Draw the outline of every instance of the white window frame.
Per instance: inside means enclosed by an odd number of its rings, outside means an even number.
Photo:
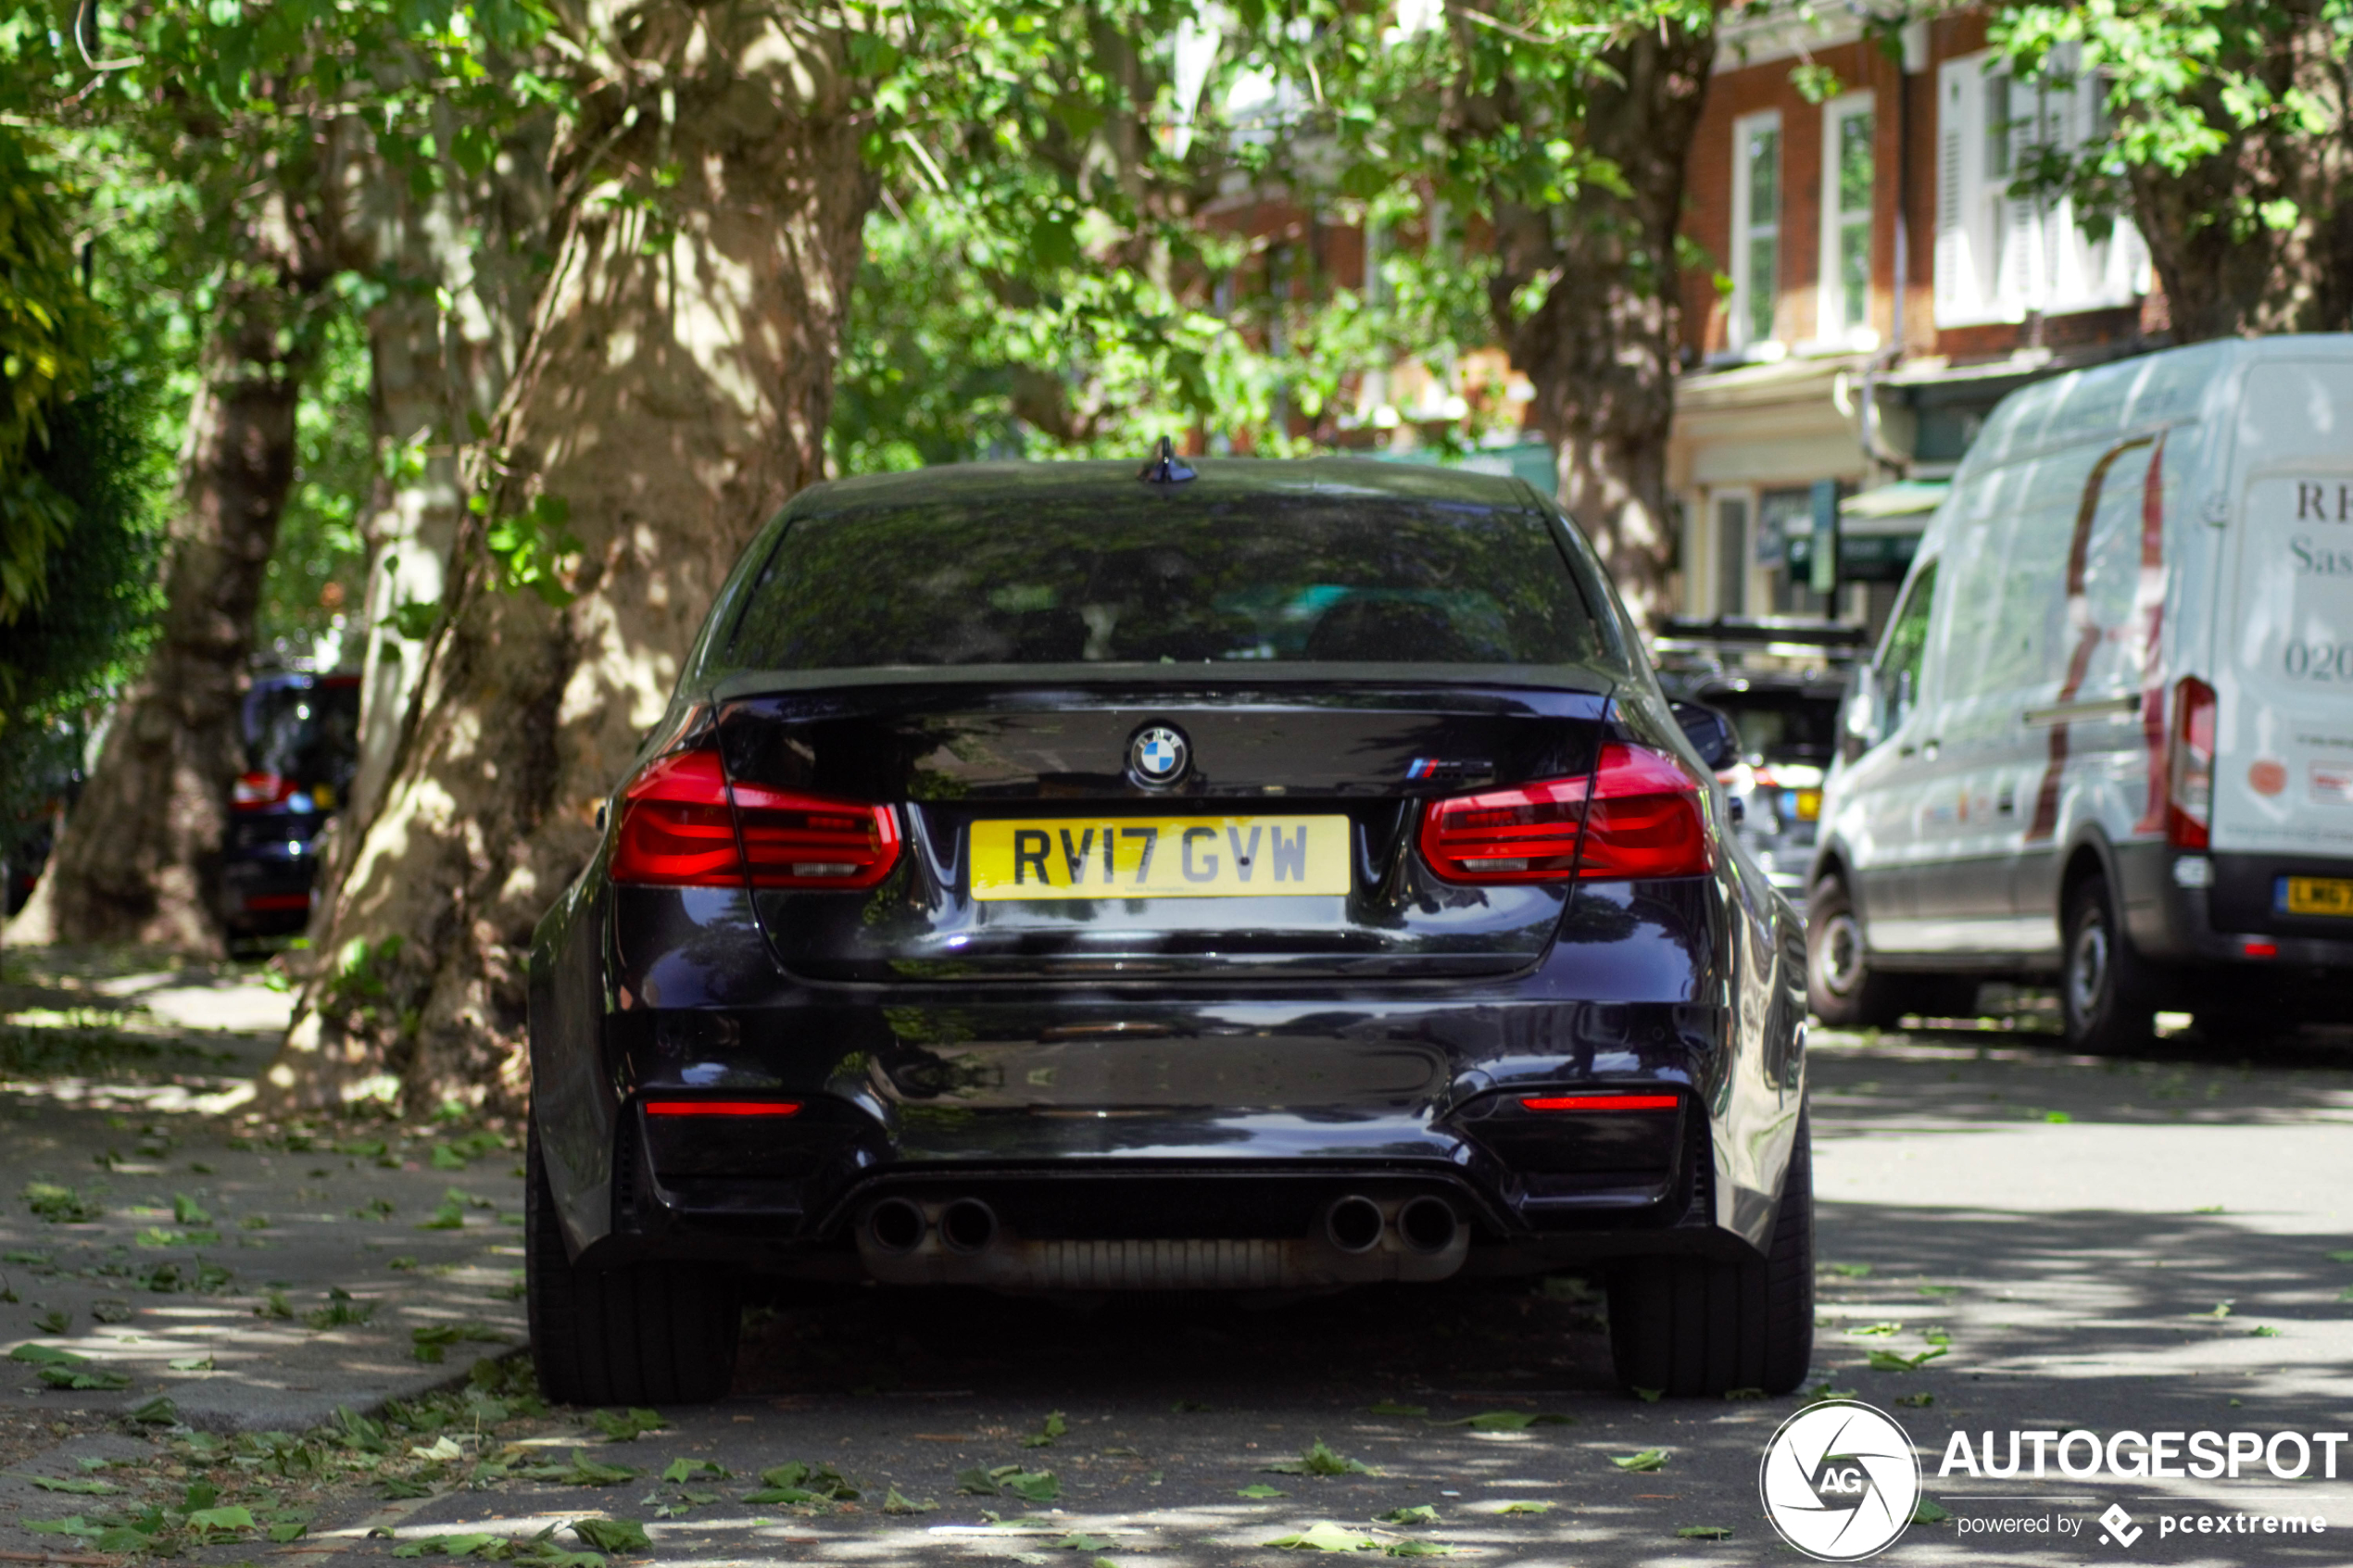
[[[1781,215],[1787,208],[1786,146],[1779,110],[1767,110],[1736,119],[1732,128],[1733,193],[1730,266],[1734,286],[1730,299],[1727,343],[1734,352],[1751,354],[1778,339],[1781,282],[1786,270],[1786,248],[1781,243]],[[1747,144],[1753,132],[1769,130],[1776,139],[1776,212],[1770,224],[1758,225],[1752,221],[1752,178]],[[1751,243],[1768,232],[1775,244],[1775,279],[1771,315],[1777,332],[1759,338],[1752,330]]]
[[[1937,203],[1933,294],[1934,320],[1939,328],[2022,321],[2030,312],[2055,315],[2132,305],[2149,291],[2151,270],[2145,245],[2128,220],[2120,217],[2108,240],[2094,245],[2076,223],[2071,198],[2027,199],[2008,194],[2008,175],[1995,173],[1988,104],[1991,77],[2006,73],[1991,50],[1943,62],[1938,69],[1936,102]],[[2100,109],[2095,84],[2086,82],[2060,91],[2013,81],[2005,148],[2015,169],[2037,144],[2079,144],[2093,133]],[[2064,73],[2076,47],[2070,43],[2054,55],[2055,65]]]
[[[1879,180],[1875,93],[1861,91],[1838,97],[1822,106],[1820,231],[1818,275],[1818,339],[1825,347],[1868,351],[1879,347],[1881,338],[1871,324],[1877,295],[1873,282]],[[1841,211],[1841,157],[1845,124],[1857,117],[1872,117],[1873,166],[1870,199],[1858,214]],[[1847,228],[1858,223],[1865,229],[1867,252],[1865,296],[1859,319],[1846,320],[1842,272],[1843,243]]]

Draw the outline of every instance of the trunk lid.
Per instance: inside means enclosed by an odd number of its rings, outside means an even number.
[[[754,898],[762,928],[784,969],[811,980],[869,982],[1338,977],[1403,981],[1508,973],[1534,962],[1553,936],[1569,893],[1565,884],[1460,887],[1433,879],[1413,848],[1423,800],[1491,785],[1588,774],[1595,762],[1609,681],[1597,675],[1586,691],[1434,680],[1187,678],[1107,682],[1101,673],[1022,670],[1018,678],[739,677],[723,689],[716,731],[728,776],[738,784],[897,806],[906,846],[898,868],[870,893],[761,889]],[[1131,752],[1146,731],[1173,732],[1186,757],[1174,784],[1143,784]],[[1118,834],[1113,890],[1099,896],[1101,847],[1105,832]],[[1312,868],[1322,875],[1312,893],[1260,891]],[[1017,829],[1029,859],[1007,885],[1008,844]],[[1148,830],[1171,851],[1153,872],[1141,862]],[[1316,822],[1313,868],[1299,848]]]

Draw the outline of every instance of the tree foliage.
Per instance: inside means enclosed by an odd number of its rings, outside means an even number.
[[[2095,232],[2129,214],[2149,244],[2179,340],[2266,332],[2341,331],[2353,324],[2353,8],[2340,0],[2099,0],[2095,5],[2025,5],[1996,12],[1992,36],[2024,81],[2048,88],[2098,93],[2105,109],[2099,132],[2082,144],[2034,147],[2019,182],[2027,193],[2070,193],[2080,218]]]

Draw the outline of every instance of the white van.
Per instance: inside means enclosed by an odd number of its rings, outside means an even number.
[[[2057,979],[2069,1038],[2092,1050],[2131,1044],[2160,1006],[2194,1012],[2208,1034],[2240,1033],[2353,1014],[2353,335],[2311,335],[2199,345],[2060,376],[2016,392],[1993,413],[1927,530],[1880,648],[1842,714],[1841,755],[1827,779],[1808,912],[1809,986],[1814,1011],[1831,1024],[1890,1023],[1903,1012],[1968,1013],[1982,979]]]

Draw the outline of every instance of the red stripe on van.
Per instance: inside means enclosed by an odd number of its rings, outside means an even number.
[[[2079,504],[2068,560],[2067,583],[2068,621],[2078,630],[2078,641],[2070,659],[2068,675],[2056,700],[2061,705],[2075,701],[2092,658],[2107,633],[2091,620],[2086,586],[2089,542],[2106,477],[2117,460],[2136,448],[2152,445],[2153,438],[2145,436],[2123,442],[2104,454],[2088,475]],[[2069,753],[2069,725],[2060,721],[2050,728],[2046,768],[2037,794],[2034,814],[2024,838],[2030,843],[2052,839],[2057,824],[2062,776]],[[2158,453],[2151,454],[2151,475],[2158,473]],[[2148,547],[2145,500],[2144,560]]]
[[[2135,833],[2153,833],[2164,830],[2168,800],[2167,705],[2161,643],[2164,601],[2162,453],[2164,439],[2161,433],[2150,459],[2143,497],[2141,570],[2134,608],[2144,618],[2142,726],[2148,770],[2147,797],[2144,816],[2135,825]]]

